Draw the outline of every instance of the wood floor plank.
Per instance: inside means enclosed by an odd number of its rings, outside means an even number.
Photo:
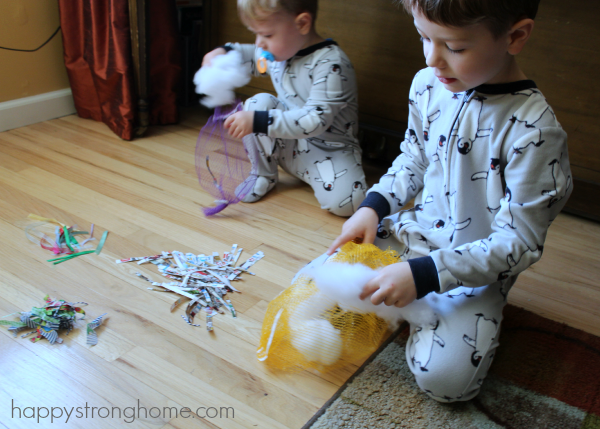
[[[244,321],[253,320],[240,317],[235,323],[229,323],[231,319],[224,316],[215,320],[215,325],[220,329],[213,335],[209,335],[204,331],[199,331],[205,335],[188,336],[198,333],[198,329],[186,325],[178,315],[172,314],[166,310],[167,306],[160,303],[166,294],[150,293],[134,282],[133,287],[126,287],[128,281],[137,281],[128,277],[117,281],[105,272],[94,268],[95,263],[103,258],[111,262],[115,259],[102,254],[95,258],[54,267],[44,265],[43,260],[38,261],[41,266],[37,268],[35,273],[26,274],[22,267],[27,263],[31,265],[27,255],[15,249],[2,253],[10,246],[3,246],[0,250],[0,270],[15,270],[15,276],[21,274],[22,280],[29,279],[33,284],[46,282],[50,290],[29,293],[31,298],[49,293],[60,296],[68,296],[72,299],[96,302],[97,314],[106,312],[112,315],[111,325],[120,325],[124,327],[120,332],[124,337],[139,344],[142,340],[137,332],[126,329],[139,325],[152,331],[147,340],[151,343],[161,341],[173,342],[172,334],[187,339],[193,343],[189,349],[189,353],[198,353],[198,346],[248,372],[275,382],[283,388],[293,390],[299,396],[316,404],[335,391],[335,387],[324,380],[320,381],[317,377],[302,377],[295,374],[285,378],[272,376],[255,358],[258,332],[261,326],[260,321],[252,321],[255,343],[250,344],[248,334],[244,329]],[[21,232],[14,228],[8,228],[0,222],[0,241],[16,242]],[[88,277],[85,287],[86,296],[80,295],[79,278]],[[228,327],[236,332],[230,335]],[[26,303],[21,303],[25,308],[29,308]],[[301,390],[298,383],[304,386]],[[17,282],[13,278],[12,285]]]
[[[278,417],[287,420],[292,410],[279,410],[271,417],[267,417],[254,407],[258,408],[252,401],[246,402],[239,401],[218,389],[213,388],[210,384],[195,377],[191,379],[187,371],[177,367],[168,361],[160,358],[154,353],[149,352],[143,348],[137,347],[116,361],[117,366],[141,379],[151,375],[154,384],[160,390],[179,403],[184,403],[194,397],[194,403],[189,405],[192,410],[201,407],[220,409],[221,407],[232,408],[235,412],[235,419],[218,417],[210,422],[224,428],[242,428],[260,424],[260,428],[286,428],[284,424],[278,422],[273,418]]]
[[[85,405],[125,407],[138,403],[147,408],[234,407],[235,417],[207,418],[174,416],[142,417],[129,424],[120,419],[76,419],[70,427],[110,427],[127,426],[145,428],[301,428],[358,367],[354,365],[331,374],[275,372],[255,358],[267,304],[290,284],[292,277],[306,264],[323,253],[341,230],[344,220],[321,209],[309,186],[280,169],[278,186],[258,203],[232,205],[214,217],[204,218],[201,207],[213,205],[213,198],[198,184],[194,156],[198,134],[207,118],[208,109],[183,109],[181,124],[149,128],[147,137],[129,142],[119,139],[103,124],[70,116],[0,133],[0,316],[39,306],[45,293],[71,301],[86,300],[89,319],[108,312],[108,319],[98,330],[98,346],[85,345],[85,329],[79,328],[64,338],[64,344],[34,343],[11,335],[0,326],[0,403],[12,400],[43,407],[60,397],[60,407]],[[600,224],[561,213],[550,228],[541,261],[522,273],[509,296],[509,302],[600,336]],[[155,265],[115,264],[116,259],[175,250],[197,254],[228,251],[234,243],[244,248],[242,262],[260,249],[266,256],[235,284],[242,294],[229,294],[239,316],[235,320],[229,313],[215,316],[213,334],[206,331],[202,317],[197,317],[201,327],[188,326],[181,318],[185,304],[170,312],[174,294],[149,291],[137,272],[161,281]],[[94,224],[96,238],[106,229],[110,234],[101,255],[86,255],[56,266],[46,261],[52,254],[26,239],[24,232],[29,212],[85,229]],[[31,419],[10,419],[10,408],[0,407],[0,428],[31,428]],[[377,179],[377,167],[369,166],[370,183]]]
[[[71,175],[68,168],[63,168],[58,172],[58,166],[53,153],[42,152],[43,159],[38,162],[39,169],[26,170],[21,173],[24,177],[46,184],[53,183],[55,189],[69,190],[72,194],[87,194],[92,189],[110,198],[113,203],[128,203],[128,207],[135,207],[163,218],[168,218],[183,226],[197,223],[198,208],[196,204],[177,195],[162,191],[133,180],[129,181],[122,177],[117,180],[108,179],[102,175],[94,176],[91,172],[75,171]],[[247,215],[244,223],[235,222],[235,218],[222,221],[217,233],[224,235],[228,233],[236,234],[227,241],[234,242],[237,236],[249,236],[258,239],[268,237],[280,247],[288,246],[298,253],[303,253],[312,250],[317,243],[324,249],[329,242],[328,238],[291,223],[263,213],[259,213],[242,205],[228,210]],[[215,235],[214,229],[207,226],[215,224],[214,220],[209,219],[202,223],[207,225],[205,233]],[[57,174],[50,173],[44,169],[50,162]],[[20,156],[33,157],[34,148],[30,147],[31,152],[24,153]],[[73,160],[68,157],[65,162],[70,161],[69,166]],[[72,185],[73,181],[77,181],[78,185]],[[133,218],[134,214],[125,212]],[[102,192],[97,187],[102,185]]]
[[[245,378],[236,367],[223,362],[219,358],[210,359],[211,363],[205,357],[199,356],[197,349],[190,344],[186,350],[178,349],[175,355],[171,349],[164,357],[170,362],[182,365],[182,370],[189,372],[195,377],[200,376],[211,381],[215,378],[211,391],[217,388],[224,391],[228,384],[232,390],[230,394],[232,398],[241,395],[241,399],[248,398],[247,390],[252,393],[268,411],[272,407],[277,410],[283,409],[286,403],[292,403],[294,406],[287,406],[287,413],[293,420],[295,416],[294,411],[304,406],[298,397],[292,397],[284,391],[273,387],[269,383],[261,382],[259,378],[251,376]],[[77,336],[70,336],[65,343],[65,347],[69,347],[72,341],[77,341]],[[308,411],[301,409],[302,413],[315,412],[318,408],[315,404]],[[127,320],[113,320],[110,324],[126,324]],[[147,380],[137,377],[150,385],[154,385],[152,380]],[[256,409],[262,409],[261,404],[254,404]],[[159,355],[153,346],[151,348],[155,355]],[[157,348],[164,349],[164,345],[157,344]],[[155,335],[152,339],[155,343],[157,339]],[[173,339],[167,341],[170,346]],[[110,312],[114,315],[114,308]],[[15,292],[9,296],[15,296]],[[119,319],[117,316],[112,319]],[[176,340],[173,344],[177,344]],[[173,358],[174,354],[177,358]]]
[[[118,219],[134,223],[145,229],[153,230],[165,236],[178,241],[190,247],[206,248],[205,252],[210,251],[220,245],[222,241],[194,231],[171,220],[166,220],[157,215],[145,211],[130,204],[135,203],[130,200],[120,201],[90,190],[74,182],[63,181],[60,177],[59,177],[33,167],[18,174],[10,174],[4,169],[0,168],[0,183],[11,183],[14,187],[50,204],[59,205],[70,212],[95,219],[105,214],[105,219],[110,220]],[[253,248],[248,239],[240,235],[231,237],[228,242],[232,243],[234,239],[239,238],[239,244],[246,248]],[[113,231],[114,222],[106,222],[108,229]],[[96,222],[101,226],[106,223]]]
[[[168,424],[160,429],[215,429],[220,427],[211,423],[210,420],[204,419],[196,419],[188,417],[186,418],[181,417],[173,420]]]
[[[131,397],[124,395],[114,385],[109,391],[105,391],[105,383],[95,386],[86,383],[95,379],[88,370],[82,374],[73,367],[63,353],[59,357],[51,350],[57,346],[48,344],[31,344],[35,347],[35,353],[25,346],[29,341],[25,340],[19,344],[11,338],[9,334],[2,332],[0,336],[0,348],[3,352],[1,362],[4,371],[12,375],[4,378],[1,390],[12,395],[11,401],[2,403],[9,405],[11,417],[11,422],[26,423],[23,427],[31,427],[39,420],[46,427],[51,427],[54,420],[50,411],[52,407],[64,409],[54,411],[55,423],[65,423],[71,410],[72,420],[68,423],[68,427],[94,428],[121,427],[119,419],[92,417],[90,409],[86,419],[84,409],[80,420],[76,418],[77,412],[73,413],[73,408],[82,407],[87,403],[92,407],[110,409],[120,403],[132,403]],[[49,379],[57,380],[51,389],[45,388],[43,381]],[[132,427],[148,428],[143,422],[137,420]],[[33,416],[34,412],[37,414],[36,419],[26,417]],[[151,401],[156,403],[158,398],[154,396]],[[36,408],[26,411],[27,406]],[[100,411],[104,415],[110,416],[104,411]]]

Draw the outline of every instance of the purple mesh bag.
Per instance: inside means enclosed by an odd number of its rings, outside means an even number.
[[[229,136],[223,125],[226,118],[230,115],[242,109],[242,103],[237,101],[234,105],[216,107],[214,112],[200,132],[197,142],[195,153],[195,166],[201,187],[215,198],[216,207],[206,207],[202,209],[206,217],[217,214],[228,206],[239,202],[252,190],[256,180],[256,175],[252,171],[252,162],[258,158],[256,148],[246,145],[242,139],[236,139]]]

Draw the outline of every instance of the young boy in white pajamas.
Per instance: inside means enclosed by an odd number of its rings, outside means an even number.
[[[254,75],[270,75],[278,97],[259,93],[245,102],[243,111],[231,115],[224,124],[232,137],[241,138],[258,149],[259,156],[253,167],[251,180],[257,179],[252,189],[241,201],[256,202],[276,185],[278,178],[278,165],[311,186],[322,208],[338,216],[351,216],[365,198],[366,184],[361,159],[361,151],[357,137],[358,123],[357,91],[354,70],[348,58],[334,41],[320,37],[314,27],[318,0],[238,0],[238,11],[243,22],[256,36],[256,44],[227,44],[210,52],[205,56],[203,64],[209,63],[211,59],[232,49],[240,52],[245,63],[249,63]]]
[[[541,92],[518,66],[515,57],[523,48],[532,33],[539,0],[400,0],[413,17],[416,28],[421,37],[427,66],[415,76],[410,90],[408,130],[401,146],[402,153],[376,185],[371,188],[360,208],[346,223],[328,251],[329,256],[344,243],[357,238],[385,249],[390,246],[399,250],[404,261],[386,267],[364,287],[361,298],[370,297],[372,302],[403,307],[418,299],[427,300],[439,319],[431,326],[412,326],[406,349],[406,358],[419,386],[431,397],[441,402],[466,401],[476,396],[491,364],[498,342],[502,312],[508,293],[518,274],[540,259],[548,228],[565,204],[572,190],[566,135]],[[413,197],[414,208],[401,210]]]

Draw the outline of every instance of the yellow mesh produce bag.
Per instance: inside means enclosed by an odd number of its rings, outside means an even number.
[[[385,338],[389,330],[388,322],[373,313],[363,313],[343,310],[333,299],[320,293],[313,280],[305,275],[300,275],[292,285],[270,302],[263,323],[260,343],[257,353],[258,359],[265,362],[273,368],[288,371],[295,371],[303,369],[312,369],[322,372],[328,372],[362,360],[372,354]],[[390,249],[384,251],[371,244],[358,244],[350,242],[342,247],[338,253],[327,260],[326,264],[332,262],[361,263],[373,269],[379,268],[399,261],[398,253]]]

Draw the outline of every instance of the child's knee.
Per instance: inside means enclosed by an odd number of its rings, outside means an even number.
[[[344,204],[344,200],[340,200],[339,198],[332,198],[327,195],[322,195],[317,197],[322,209],[326,210],[333,214],[337,216],[344,217],[350,217],[354,212],[353,204],[349,203]]]
[[[329,209],[329,212],[337,216],[344,217],[349,217],[353,215],[354,211],[354,210],[350,204],[348,207],[344,206],[345,207],[337,207]]]
[[[424,371],[418,367],[411,368],[415,377],[417,383],[422,390],[431,398],[439,402],[447,403],[461,401],[467,401],[473,398],[479,393],[483,379],[487,375],[480,372],[478,368],[473,366],[470,362],[463,366],[450,360],[444,365],[438,365],[434,368]]]
[[[270,94],[266,93],[259,93],[247,99],[244,103],[244,111],[259,111],[270,110],[278,108],[279,102],[277,98]]]
[[[362,180],[356,180],[351,187],[337,185],[332,192],[328,190],[328,182],[324,181],[323,182],[311,183],[317,199],[321,205],[321,208],[326,210],[335,215],[342,217],[348,217],[352,216],[366,196],[364,190],[366,186]],[[361,185],[356,187],[356,184]]]

